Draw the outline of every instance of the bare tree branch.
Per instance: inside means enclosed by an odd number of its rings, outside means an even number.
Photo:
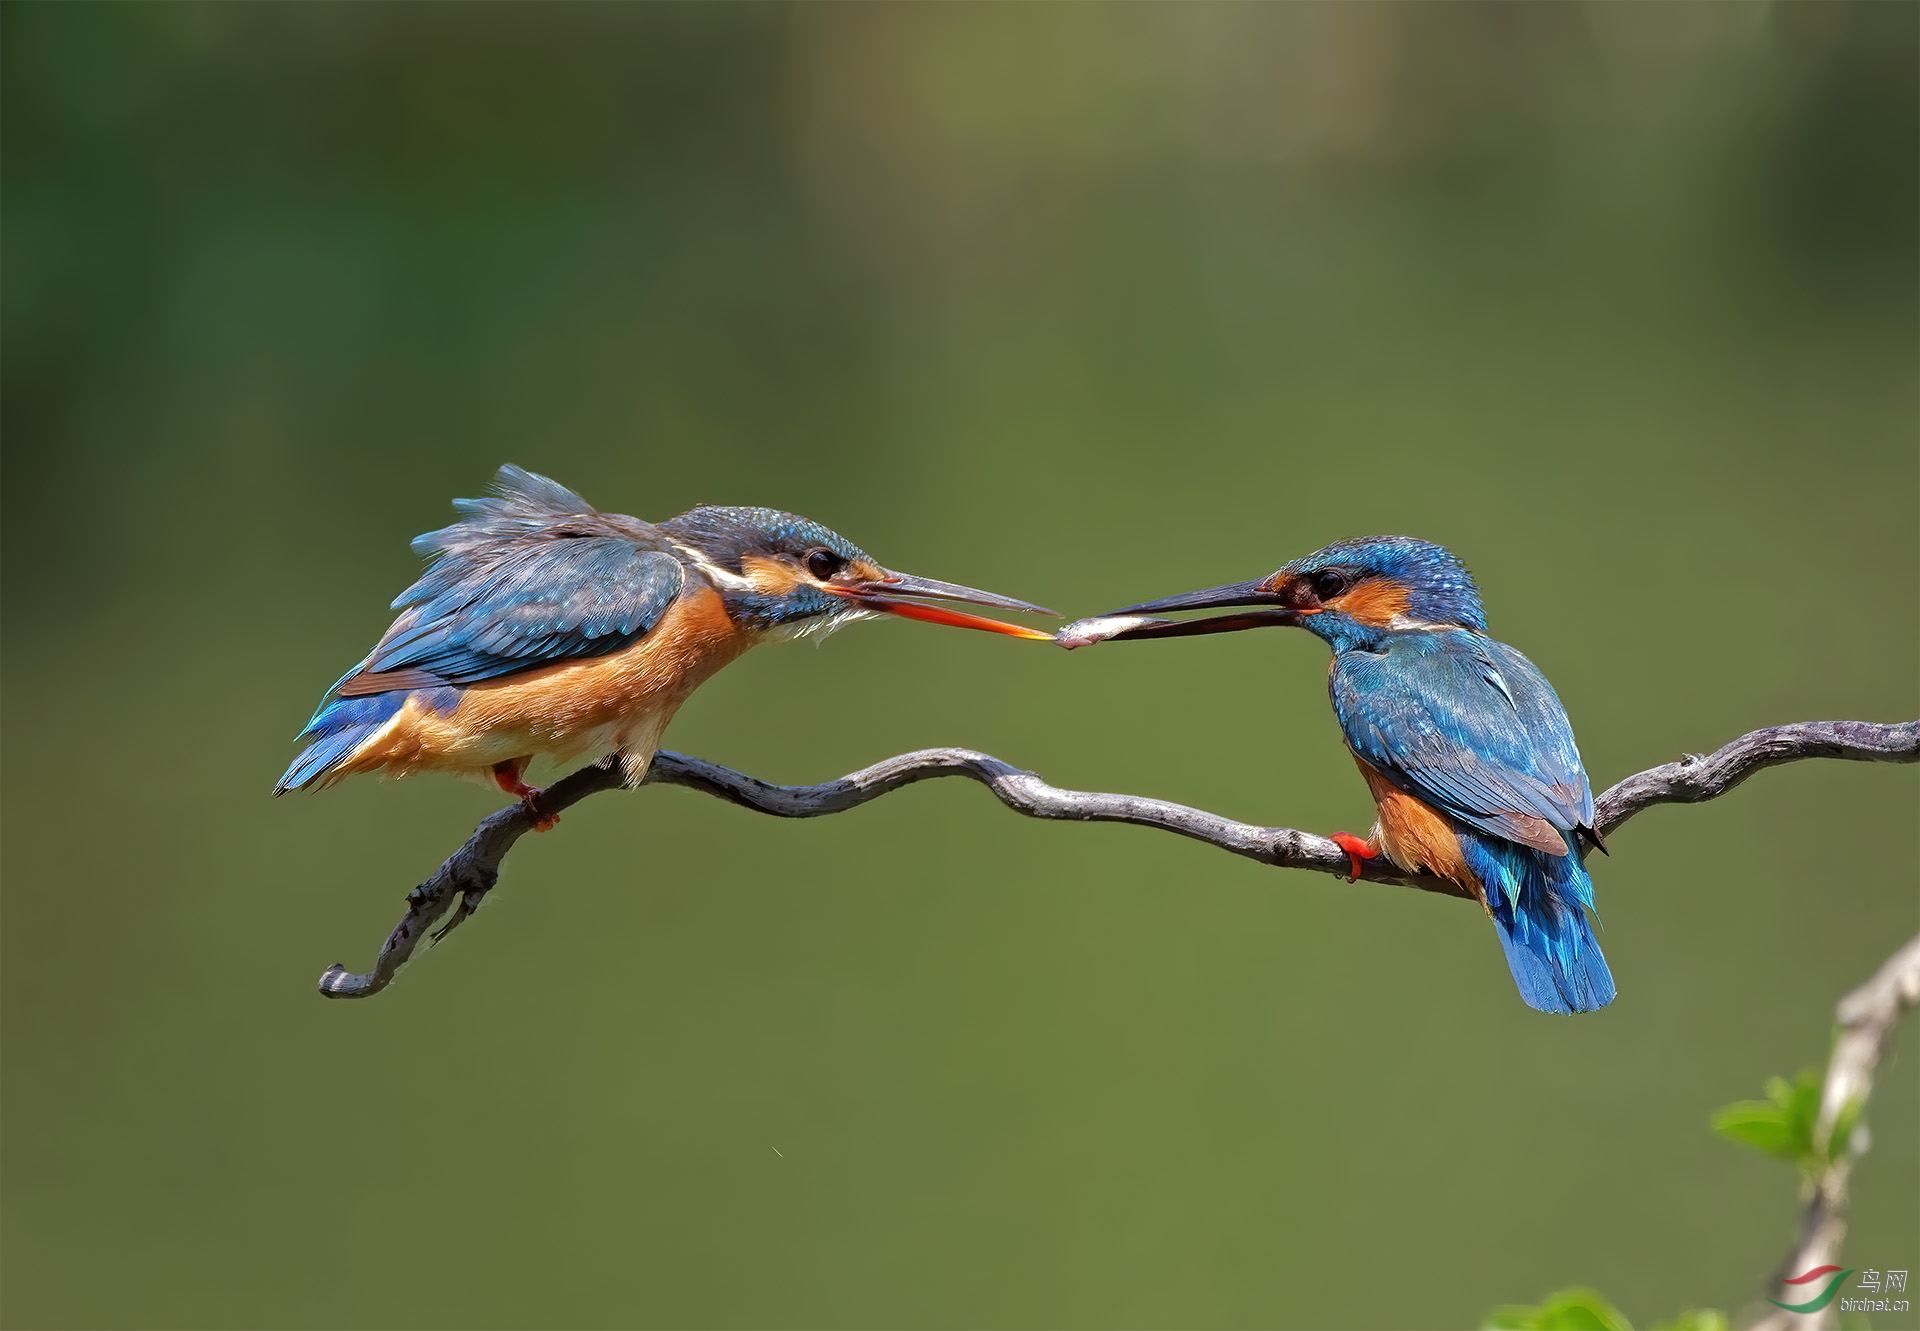
[[[672,752],[658,753],[647,783],[686,786],[753,810],[781,817],[815,817],[847,811],[909,784],[958,775],[986,785],[1001,802],[1024,816],[1072,821],[1127,823],[1174,833],[1271,865],[1346,877],[1349,859],[1328,839],[1292,829],[1251,825],[1168,801],[1130,795],[1064,790],[988,754],[942,747],[895,756],[834,781],[812,786],[777,786],[721,766]],[[1912,763],[1920,759],[1920,721],[1887,724],[1831,720],[1784,725],[1750,732],[1708,756],[1693,755],[1632,775],[1598,797],[1595,826],[1604,837],[1642,810],[1657,804],[1701,802],[1725,793],[1764,767],[1816,757]],[[336,964],[320,978],[319,991],[330,998],[365,997],[386,988],[427,931],[461,899],[438,939],[468,918],[497,881],[501,860],[534,820],[524,805],[514,805],[490,815],[432,876],[408,894],[406,912],[387,939],[371,972],[355,974]],[[604,759],[548,787],[538,804],[541,816],[558,814],[591,794],[621,786],[619,770]],[[1382,857],[1366,864],[1363,879],[1460,897],[1459,889],[1432,876],[1400,874]]]
[[[1920,935],[1902,946],[1868,981],[1845,996],[1836,1007],[1837,1026],[1813,1142],[1830,1163],[1809,1181],[1799,1237],[1774,1278],[1779,1303],[1803,1302],[1821,1287],[1817,1283],[1796,1289],[1781,1282],[1821,1266],[1837,1265],[1846,1227],[1849,1180],[1854,1159],[1867,1147],[1866,1129],[1857,1118],[1871,1092],[1874,1073],[1904,1012],[1920,1005]],[[1772,1310],[1752,1324],[1751,1331],[1825,1331],[1837,1323],[1838,1299],[1811,1314]],[[1834,1128],[1844,1119],[1852,1124],[1843,1150],[1832,1151]]]

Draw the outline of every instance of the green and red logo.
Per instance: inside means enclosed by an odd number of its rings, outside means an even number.
[[[1768,1301],[1789,1312],[1804,1314],[1821,1311],[1833,1300],[1840,1286],[1853,1271],[1829,1264],[1815,1267],[1800,1275],[1786,1279],[1783,1283],[1788,1286],[1812,1286],[1816,1282],[1824,1280],[1825,1284],[1818,1294],[1807,1301],[1799,1303],[1787,1303],[1772,1299]]]

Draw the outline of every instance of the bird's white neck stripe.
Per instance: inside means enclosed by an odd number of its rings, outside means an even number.
[[[673,546],[674,550],[694,566],[714,584],[734,591],[751,592],[759,590],[751,580],[739,574],[734,573],[712,562],[700,550],[676,542]]]

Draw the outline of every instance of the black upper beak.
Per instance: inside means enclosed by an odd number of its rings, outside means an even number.
[[[1175,595],[1107,612],[1102,618],[1121,615],[1143,615],[1177,611],[1237,606],[1266,606],[1283,603],[1283,597],[1265,589],[1264,580],[1253,580]]]
[[[1055,640],[1070,648],[1100,641],[1177,637],[1237,631],[1259,627],[1295,625],[1300,619],[1284,595],[1266,589],[1265,580],[1253,580],[1176,595],[1134,605],[1077,622],[1060,631]],[[1245,606],[1269,607],[1240,613],[1183,620],[1166,620],[1147,617],[1166,612]]]

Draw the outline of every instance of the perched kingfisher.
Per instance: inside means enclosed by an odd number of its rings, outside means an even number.
[[[497,472],[491,497],[455,501],[458,522],[414,539],[413,549],[430,562],[423,575],[391,604],[400,614],[369,654],[331,687],[300,737],[308,745],[281,777],[274,792],[325,787],[351,774],[381,770],[396,776],[431,770],[480,776],[526,801],[538,819],[538,790],[521,779],[531,758],[617,752],[630,785],[643,779],[668,722],[694,689],[754,644],[790,639],[882,613],[1047,642],[1052,635],[922,602],[930,597],[1050,615],[1043,607],[963,586],[889,571],[839,534],[800,516],[756,507],[698,507],[659,525],[596,510],[572,490],[541,476],[507,465]]]
[[[1287,564],[1269,577],[1146,602],[1062,629],[1058,640],[1068,648],[1123,638],[1158,638],[1276,626],[1304,627],[1333,648],[1329,690],[1340,729],[1378,808],[1372,842],[1340,832],[1332,839],[1347,852],[1354,877],[1381,851],[1402,871],[1434,873],[1478,900],[1492,919],[1521,997],[1534,1009],[1557,1013],[1591,1012],[1613,1001],[1616,987],[1592,929],[1593,887],[1584,862],[1589,848],[1605,849],[1595,829],[1592,793],[1564,707],[1547,680],[1523,654],[1489,636],[1479,593],[1463,562],[1440,546],[1405,536],[1341,541]],[[1263,607],[1223,616],[1169,621],[1141,616],[1218,607]]]

